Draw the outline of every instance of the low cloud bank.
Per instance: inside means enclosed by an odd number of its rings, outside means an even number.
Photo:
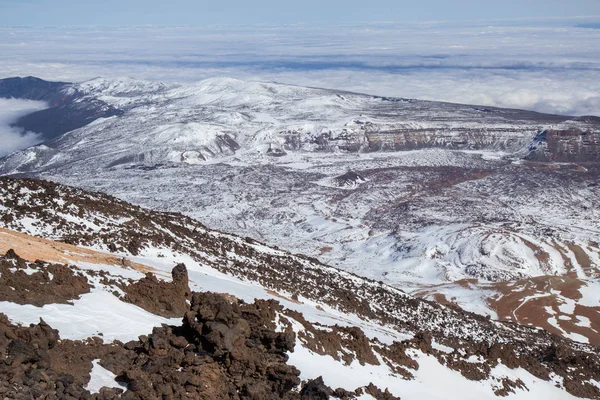
[[[568,115],[593,115],[600,116],[600,77],[598,73],[592,74],[575,71],[447,71],[415,70],[397,74],[376,73],[357,70],[331,70],[301,74],[282,72],[272,75],[273,80],[311,86],[332,87],[352,91],[381,95],[437,101],[532,110],[545,113]],[[256,74],[255,79],[266,78],[266,75]]]
[[[9,126],[13,123],[21,116],[46,108],[48,106],[43,102],[12,99],[0,99],[0,157],[5,156],[17,150],[23,149],[32,146],[41,142],[41,135],[31,132],[23,132],[22,129]]]
[[[80,81],[100,76],[109,78],[126,76],[157,81],[185,83],[220,76],[287,83],[308,86],[340,89],[377,95],[411,98],[524,109],[569,115],[600,115],[600,30],[577,27],[596,20],[582,18],[570,20],[528,21],[507,21],[413,24],[367,24],[359,26],[306,26],[302,25],[262,27],[181,27],[57,28],[49,29],[0,27],[0,77],[32,75],[51,80]]]

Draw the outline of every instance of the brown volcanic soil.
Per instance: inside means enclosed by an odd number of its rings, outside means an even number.
[[[585,285],[584,281],[575,277],[540,276],[516,281],[494,283],[480,282],[475,279],[463,280],[448,284],[427,287],[413,294],[418,297],[423,298],[433,297],[439,303],[459,308],[454,299],[447,297],[444,293],[445,289],[455,286],[472,290],[487,290],[497,293],[488,297],[487,302],[489,307],[496,312],[500,321],[504,321],[539,327],[560,336],[573,333],[578,334],[588,339],[590,344],[600,347],[600,304],[596,307],[591,307],[575,304],[573,312],[569,314],[560,309],[565,303],[565,299],[577,302],[582,296],[578,289]],[[577,316],[589,318],[589,326],[583,326]],[[558,330],[555,323],[561,328]]]
[[[150,272],[157,273],[158,271],[152,267],[133,262],[117,256],[96,251],[61,242],[54,241],[32,236],[22,233],[7,229],[0,228],[0,253],[4,253],[13,248],[22,258],[33,263],[37,260],[41,260],[66,264],[77,262],[84,262],[101,265],[109,265],[123,267],[129,267],[141,272]]]
[[[586,283],[576,278],[548,276],[543,276],[514,282],[494,284],[494,288],[501,294],[494,299],[490,299],[489,303],[497,311],[500,320],[510,320],[522,324],[529,324],[541,327],[553,333],[564,336],[564,334],[547,320],[554,318],[562,330],[568,333],[575,333],[586,337],[592,345],[600,346],[600,304],[596,307],[587,307],[576,304],[572,314],[565,313],[559,307],[565,303],[561,297],[575,301],[581,299],[581,293],[577,290]],[[578,325],[577,315],[589,318],[590,327]],[[540,297],[527,299],[528,296],[540,295]]]

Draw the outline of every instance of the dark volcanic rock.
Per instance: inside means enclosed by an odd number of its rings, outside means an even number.
[[[368,181],[364,177],[353,171],[349,171],[344,174],[336,177],[334,179],[335,184],[340,187],[354,187],[366,182]]]
[[[178,264],[172,271],[172,282],[159,281],[153,273],[147,273],[146,277],[124,288],[126,293],[124,300],[134,304],[152,313],[166,317],[182,317],[189,310],[186,301],[190,296],[187,270],[184,264]]]
[[[301,399],[304,400],[328,400],[333,393],[332,389],[325,385],[322,376],[308,382],[303,388],[300,393]]]
[[[276,302],[258,301],[254,304],[244,304],[215,293],[193,293],[190,310],[186,314],[182,326],[155,328],[152,334],[125,346],[136,354],[131,363],[125,370],[119,372],[119,379],[128,384],[129,390],[123,397],[127,399],[174,398],[185,398],[236,399],[266,399],[297,398],[298,393],[291,391],[300,384],[298,369],[286,364],[287,358],[285,352],[293,349],[294,338],[292,332],[278,333],[268,326],[273,325],[272,318],[281,307]]]
[[[90,286],[86,277],[73,268],[60,264],[51,264],[40,261],[32,263],[20,258],[13,250],[9,250],[4,256],[0,256],[0,301],[8,301],[20,304],[32,304],[40,307],[46,304],[57,303],[64,303],[77,298],[81,295],[90,291]]]
[[[378,400],[399,400],[401,399],[397,397],[392,395],[387,389],[383,391],[371,383],[370,385],[365,388],[365,392],[369,394],[373,397]]]
[[[89,380],[92,364],[92,360],[112,354],[112,358],[119,358],[114,355],[126,351],[116,345],[104,345],[101,340],[93,340],[88,342],[61,340],[57,331],[53,329],[42,320],[39,324],[26,327],[18,327],[11,324],[4,314],[0,314],[0,398],[7,399],[84,399],[99,398],[92,395],[83,388]]]
[[[119,390],[105,389],[99,394],[92,395],[85,389],[94,359],[101,359],[101,365],[119,375],[117,380],[127,385],[128,390],[119,397],[125,399],[157,399],[161,398],[182,399],[299,399],[299,393],[293,390],[300,384],[299,372],[295,367],[288,365],[286,352],[294,349],[294,332],[276,332],[271,328],[276,310],[281,312],[281,307],[275,301],[260,301],[253,304],[244,304],[215,293],[193,293],[190,310],[179,327],[164,326],[153,330],[152,334],[126,344],[107,345],[96,339],[85,342],[59,339],[59,333],[43,322],[29,327],[15,327],[0,313],[0,397],[7,399],[28,399],[33,398],[56,399],[104,399],[117,397]]]

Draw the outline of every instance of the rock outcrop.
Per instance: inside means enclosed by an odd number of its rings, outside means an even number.
[[[86,277],[74,268],[61,264],[54,264],[41,261],[28,262],[17,255],[14,250],[9,250],[4,256],[0,256],[0,301],[8,301],[19,304],[32,304],[40,307],[46,304],[59,303],[66,303],[77,298],[81,295],[90,291],[90,286]]]
[[[591,130],[569,129],[564,130],[546,130],[538,134],[529,146],[530,152],[526,158],[533,161],[554,162],[576,162],[583,163],[600,161],[600,132]]]
[[[113,353],[124,353],[123,349],[116,345],[104,345],[101,340],[78,341],[60,340],[59,332],[51,327],[42,320],[38,324],[27,327],[20,327],[12,325],[4,314],[0,314],[0,398],[13,400],[40,399],[56,400],[63,399],[85,399],[102,398],[107,399],[112,397],[93,396],[84,388],[89,379],[93,360]]]
[[[178,317],[182,317],[189,308],[186,302],[190,296],[190,290],[188,284],[188,275],[187,270],[184,264],[179,264],[172,269],[172,282],[159,281],[153,273],[147,273],[145,277],[129,285],[124,288],[125,293],[124,300],[134,304],[154,314],[171,318]]]
[[[180,399],[298,399],[299,371],[286,363],[288,351],[293,351],[295,337],[293,332],[275,332],[272,328],[274,313],[282,308],[274,301],[260,301],[254,304],[244,304],[214,293],[194,293],[191,299],[191,306],[180,327],[164,326],[156,329],[149,335],[125,344],[117,342],[111,345],[104,344],[97,338],[85,342],[60,339],[59,333],[44,322],[26,327],[13,326],[4,315],[0,313],[0,396],[5,399],[26,399],[33,398],[56,399],[108,399],[118,397],[124,399],[157,399],[161,398]],[[117,379],[128,390],[104,389],[98,394],[92,394],[85,389],[94,359],[100,359],[103,366],[117,374]]]

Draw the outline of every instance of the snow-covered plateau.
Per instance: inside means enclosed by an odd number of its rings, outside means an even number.
[[[32,78],[0,80],[0,96],[47,101],[49,108],[19,119],[21,126],[44,135],[47,141],[0,159],[0,174],[36,177],[103,193],[155,210],[179,212],[222,232],[229,232],[311,257],[339,269],[400,289],[421,298],[452,305],[499,320],[539,327],[566,338],[595,345],[600,345],[600,120],[596,117],[570,117],[506,109],[373,96],[331,90],[216,78],[189,85],[172,85],[128,79],[97,79],[81,83],[49,83]],[[65,240],[64,233],[35,223],[36,217],[25,214],[4,227],[52,239]],[[92,233],[103,229],[93,218],[78,222]],[[27,206],[28,194],[23,192],[10,200]],[[1,203],[0,212],[12,209]]]

